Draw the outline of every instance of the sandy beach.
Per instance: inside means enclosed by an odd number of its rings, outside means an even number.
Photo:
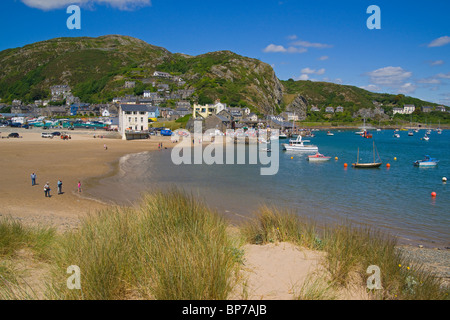
[[[108,207],[98,200],[85,198],[77,192],[77,184],[80,180],[84,189],[89,188],[89,179],[106,175],[114,172],[114,166],[120,158],[128,154],[157,150],[160,142],[164,142],[164,147],[171,147],[169,137],[153,137],[148,140],[125,141],[115,138],[93,138],[94,132],[71,132],[71,140],[65,141],[59,138],[47,139],[41,138],[41,131],[16,130],[23,137],[18,139],[0,139],[0,157],[2,164],[0,168],[0,201],[2,205],[0,216],[10,216],[21,221],[25,224],[53,226],[59,231],[77,228],[80,216]],[[262,246],[245,245],[245,265],[244,276],[247,280],[246,297],[238,297],[249,299],[293,299],[302,284],[310,273],[318,270],[322,253],[300,249],[290,244]],[[437,273],[444,279],[448,278],[448,269],[443,268],[448,262],[447,252],[432,251],[434,255],[441,253],[437,259],[438,263],[432,262],[430,270]],[[359,288],[351,292],[342,293],[338,299],[368,299],[364,292]],[[51,198],[45,198],[43,188],[46,182],[50,182]],[[63,182],[62,195],[57,194],[57,182],[59,178]],[[37,176],[37,185],[32,186],[30,175],[34,172]],[[1,136],[5,137],[8,133],[2,131]],[[107,150],[103,147],[107,144]]]
[[[83,198],[83,192],[79,195],[76,188],[79,180],[82,185],[82,190],[88,186],[85,182],[90,178],[105,175],[111,170],[112,164],[124,155],[146,151],[157,150],[159,141],[170,143],[168,137],[154,137],[148,140],[124,141],[119,139],[103,138],[94,138],[94,132],[77,132],[71,133],[71,139],[65,141],[57,137],[50,139],[41,138],[41,132],[24,130],[18,131],[22,137],[17,139],[0,139],[0,157],[2,164],[0,168],[1,183],[0,188],[0,202],[2,206],[0,215],[10,215],[21,220],[25,223],[49,224],[63,229],[75,226],[79,216],[106,207],[101,202]],[[49,182],[51,189],[51,198],[45,198],[43,189],[46,182]],[[59,178],[63,183],[62,190],[63,194],[57,195],[57,182]],[[36,185],[32,187],[30,175],[34,172],[37,176]],[[1,136],[6,137],[8,132],[2,132]],[[103,133],[96,132],[97,136]],[[103,149],[106,143],[107,150]]]

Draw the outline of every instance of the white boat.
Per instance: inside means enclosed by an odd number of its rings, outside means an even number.
[[[279,135],[279,139],[287,139],[287,135],[284,133],[280,133]]]
[[[318,162],[327,161],[331,159],[331,157],[327,156],[322,155],[324,154],[317,153],[314,155],[309,155],[307,159],[308,161],[313,162]]]
[[[293,140],[289,140],[289,143],[284,143],[283,146],[284,150],[289,151],[299,151],[314,152],[318,152],[318,147],[314,145],[305,145],[304,142],[309,142],[309,140],[302,140],[302,136],[298,134],[297,139]]]
[[[439,161],[438,159],[432,158],[428,155],[427,154],[423,160],[418,160],[414,162],[414,166],[425,167],[432,167],[437,166],[437,165]]]
[[[428,141],[430,139],[426,133],[425,136],[424,135],[423,140]]]
[[[333,133],[329,131],[327,133],[328,136],[334,136],[334,133]]]
[[[400,134],[396,133],[394,135],[395,138],[400,138]]]

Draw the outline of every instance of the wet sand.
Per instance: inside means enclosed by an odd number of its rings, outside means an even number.
[[[41,131],[16,130],[23,137],[18,139],[0,139],[0,157],[1,161],[0,172],[1,181],[0,186],[0,215],[9,215],[19,219],[26,223],[52,225],[64,229],[72,227],[78,221],[80,216],[96,210],[106,208],[106,204],[92,199],[83,198],[84,190],[89,187],[89,178],[103,176],[112,171],[119,158],[125,155],[158,149],[158,142],[169,143],[169,137],[153,137],[147,140],[124,141],[120,139],[98,138],[93,138],[94,134],[102,134],[98,132],[70,132],[72,139],[64,141],[60,138],[46,139],[41,137]],[[45,198],[43,189],[46,182],[50,182],[51,198]],[[57,182],[59,178],[63,183],[62,189],[63,194],[57,195]],[[34,172],[37,176],[36,185],[32,187],[30,175]],[[82,184],[82,194],[77,193],[77,184],[80,180]],[[0,135],[5,137],[7,132]],[[106,143],[107,150],[103,149]]]

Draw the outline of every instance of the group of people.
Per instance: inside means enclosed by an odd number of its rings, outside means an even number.
[[[50,192],[51,191],[50,184],[51,183],[47,182],[46,183],[44,186],[44,191],[45,197],[51,197]],[[57,185],[58,195],[63,194],[62,189],[63,182],[59,179],[57,182]],[[37,177],[36,173],[33,172],[31,175],[31,180],[32,186],[35,186]],[[78,181],[77,188],[78,188],[78,192],[81,193],[82,191],[81,181]]]

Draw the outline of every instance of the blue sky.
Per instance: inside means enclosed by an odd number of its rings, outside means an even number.
[[[189,1],[165,0],[5,0],[0,2],[0,50],[23,46],[30,43],[58,37],[97,36],[112,34],[129,35],[143,40],[151,44],[164,47],[170,51],[195,55],[218,50],[229,50],[245,56],[259,59],[273,66],[279,79],[325,81],[353,85],[377,92],[401,93],[450,106],[450,0],[412,1],[359,0],[339,1],[318,0],[314,1],[286,0],[195,0]],[[65,10],[71,4],[78,4],[81,8],[81,30],[69,30],[65,24],[70,15]],[[377,5],[381,11],[381,29],[368,30],[366,22],[371,15],[366,12],[369,5]]]

